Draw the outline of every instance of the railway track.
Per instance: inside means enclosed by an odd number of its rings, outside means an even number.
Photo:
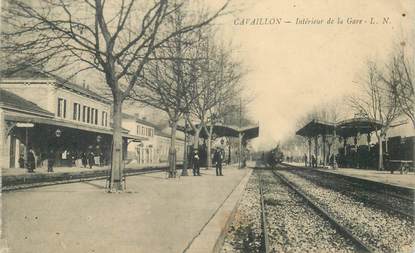
[[[269,239],[268,234],[267,227],[266,213],[264,201],[264,195],[262,181],[261,174],[259,177],[259,188],[261,207],[261,218],[262,238],[262,248],[264,252],[265,253],[269,253],[270,251]]]
[[[255,170],[252,177],[251,184],[242,208],[243,214],[239,215],[230,231],[231,237],[228,241],[226,252],[357,252],[410,252],[414,245],[414,221],[372,206],[366,206],[363,202],[351,197],[345,192],[318,186],[298,175],[292,174],[285,170],[271,169],[262,167]],[[242,247],[240,241],[248,245],[258,245],[258,247]],[[252,230],[256,236],[248,236]],[[237,229],[241,227],[250,227],[244,230]],[[244,224],[258,224],[252,226]]]
[[[395,214],[390,214],[389,210],[383,210],[378,207],[366,206],[364,202],[357,200],[346,193],[328,188],[325,188],[314,184],[308,180],[289,172],[282,170],[272,171],[278,176],[282,177],[295,188],[310,200],[311,202],[334,218],[338,223],[347,229],[358,239],[368,246],[368,249],[377,252],[409,252],[413,246],[414,236],[413,232],[414,226],[414,220],[407,217],[400,217]],[[335,183],[333,187],[337,187]]]
[[[414,201],[415,194],[415,190],[411,188],[394,185],[375,181],[357,177],[321,170],[310,170],[310,168],[296,166],[284,163],[280,164],[288,168],[293,168],[304,171],[311,171],[316,174],[324,175],[329,178],[340,178],[348,181],[352,186],[356,186],[363,189],[370,191],[376,191],[377,193],[381,193],[389,196],[395,198],[400,199],[406,201]]]
[[[380,183],[367,180],[356,180],[355,178],[327,172],[305,170],[303,169],[297,170],[289,169],[288,172],[299,176],[314,183],[319,186],[340,192],[350,196],[357,200],[393,214],[397,214],[410,219],[415,219],[414,208],[414,198],[400,195],[396,193],[388,192],[384,189],[389,187],[389,185],[384,186]],[[401,192],[409,190],[405,188],[400,190]],[[324,176],[324,180],[319,180],[323,174]],[[399,190],[397,186],[393,186],[395,190]]]
[[[274,171],[271,172],[282,181],[286,185],[291,189],[307,203],[311,208],[315,210],[316,213],[323,217],[330,222],[337,231],[341,235],[351,241],[358,250],[360,252],[375,252],[375,250],[370,246],[361,241],[360,239],[353,235],[353,233],[327,212],[323,209],[311,199],[303,192],[288,180],[282,175]]]

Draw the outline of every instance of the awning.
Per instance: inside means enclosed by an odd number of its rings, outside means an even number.
[[[349,137],[356,136],[359,134],[365,134],[370,133],[379,129],[383,126],[379,121],[362,118],[353,118],[336,123],[326,122],[317,120],[313,120],[303,127],[296,132],[296,134],[305,137],[313,137],[321,135],[333,135],[336,129],[336,135],[343,137]]]
[[[320,135],[329,135],[333,134],[335,128],[335,124],[330,122],[326,122],[317,120],[312,120],[306,125],[297,131],[296,134],[305,137],[314,137]]]
[[[244,139],[251,139],[255,138],[259,136],[259,126],[250,126],[241,128],[229,125],[215,124],[212,131],[217,137],[239,137],[239,134],[242,133],[244,137]],[[201,138],[205,138],[209,135],[206,132],[205,128],[202,128],[200,135]],[[193,136],[196,132],[188,128],[187,132]],[[183,132],[186,130],[183,126],[179,126],[178,129],[179,130]],[[207,129],[210,129],[210,126],[207,126]]]
[[[111,135],[113,134],[112,129],[105,128],[101,127],[94,127],[73,122],[69,122],[58,120],[54,118],[50,118],[27,115],[21,113],[13,112],[6,111],[5,116],[5,120],[8,121],[27,123],[34,123],[41,124],[58,126],[72,128],[86,131],[96,133],[106,134]],[[147,138],[130,134],[124,130],[122,135],[124,138],[142,140],[148,140]]]
[[[342,121],[337,124],[336,131],[337,135],[344,137],[349,137],[356,136],[359,134],[367,134],[380,129],[383,125],[379,121],[366,119],[364,118],[352,118],[354,119],[350,119]]]
[[[239,131],[243,133],[244,137],[242,138],[247,139],[251,139],[255,138],[259,136],[259,126],[255,126],[253,127],[249,127],[241,128]]]

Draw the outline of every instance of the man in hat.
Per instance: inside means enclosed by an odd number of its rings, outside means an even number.
[[[47,159],[48,167],[47,172],[53,172],[53,167],[55,160],[55,153],[53,149],[49,150],[49,151],[47,155]]]
[[[222,168],[223,154],[222,149],[219,147],[217,147],[214,154],[213,160],[215,164],[216,170],[216,176],[223,176],[222,172]]]
[[[194,152],[193,159],[193,175],[196,176],[200,176],[200,172],[199,161],[200,159],[197,148]]]

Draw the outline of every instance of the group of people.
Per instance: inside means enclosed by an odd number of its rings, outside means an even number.
[[[100,166],[104,165],[105,161],[104,156],[102,152],[93,152],[92,150],[84,152],[76,153],[78,152],[71,152],[66,150],[62,152],[59,152],[59,156],[61,156],[61,161],[68,161],[64,165],[88,168],[92,169],[93,166]],[[34,150],[30,147],[25,157],[22,153],[18,160],[19,168],[26,168],[29,173],[33,173],[36,169],[37,157]],[[55,150],[51,149],[44,154],[46,158],[47,164],[47,172],[54,172],[53,168],[55,164],[58,153]]]
[[[317,160],[315,156],[313,154],[311,157],[311,166],[312,168],[316,168],[317,166]],[[309,162],[307,154],[304,154],[304,159],[305,167],[307,167]]]
[[[33,149],[31,148],[30,148],[27,154],[27,157],[25,161],[24,156],[25,155],[21,154],[18,160],[19,166],[19,168],[27,168],[29,173],[33,173],[36,167],[36,157]]]
[[[314,154],[312,156],[311,154],[311,159],[309,162],[308,157],[307,154],[304,154],[304,159],[305,167],[309,166],[308,165],[308,163],[311,162],[311,166],[312,168],[316,168],[318,165],[317,159]],[[334,166],[334,162],[338,163],[338,155],[337,157],[333,154],[331,154],[330,157],[327,157],[327,160],[326,160],[328,164]],[[320,161],[320,164],[322,164],[322,161]]]
[[[222,169],[222,165],[224,158],[224,150],[219,147],[217,147],[214,152],[212,161],[215,166],[216,170],[216,176],[223,176]],[[192,157],[192,161],[193,167],[192,165],[193,172],[193,176],[201,176],[200,171],[200,158],[198,150],[195,150]]]

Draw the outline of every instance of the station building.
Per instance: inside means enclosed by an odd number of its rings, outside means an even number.
[[[27,149],[33,149],[37,166],[44,166],[48,153],[52,150],[55,155],[55,166],[72,166],[82,153],[92,152],[96,155],[101,155],[101,164],[107,164],[110,158],[112,138],[111,118],[111,101],[90,90],[86,87],[77,85],[57,76],[48,74],[32,69],[27,69],[21,72],[9,75],[4,75],[0,81],[0,168],[15,168],[19,166],[19,158],[26,157]],[[127,129],[123,129],[124,157],[128,156],[126,152],[129,140],[146,140],[143,136],[131,135]]]
[[[170,136],[171,135],[166,132],[168,132],[172,129],[168,128],[163,129],[159,127],[155,129],[155,138],[154,138],[156,150],[155,151],[155,160],[160,163],[164,163],[168,162],[168,158],[170,145],[171,141]],[[180,162],[183,161],[184,153],[184,139],[180,136],[176,136],[176,143],[175,147],[176,151],[176,161]],[[188,146],[189,148],[189,143]]]
[[[146,119],[140,119],[138,115],[131,115],[123,113],[122,122],[122,126],[126,129],[131,133],[143,138],[138,140],[132,140],[129,144],[127,149],[128,155],[128,159],[132,162],[139,164],[151,164],[155,163],[154,154],[154,138],[155,126],[151,123],[144,120]]]

